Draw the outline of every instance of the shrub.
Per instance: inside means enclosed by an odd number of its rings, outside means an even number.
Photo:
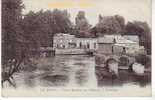
[[[137,63],[139,63],[145,66],[146,68],[151,67],[151,57],[147,55],[143,54],[140,54],[135,57]]]

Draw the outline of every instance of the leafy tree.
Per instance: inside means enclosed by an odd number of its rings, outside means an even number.
[[[79,11],[75,19],[76,25],[75,24],[75,29],[77,33],[76,35],[81,37],[82,35],[82,37],[85,36],[91,35],[89,33],[90,27],[91,29],[91,25],[88,23],[88,21],[85,16],[85,12],[83,11]]]
[[[46,27],[45,25],[41,25],[43,24],[47,21],[42,21],[46,19],[42,19],[43,17],[42,11],[35,13],[32,11],[30,11],[26,16],[25,14],[23,21],[21,23],[22,29],[23,29],[25,34],[24,35],[25,38],[30,41],[30,44],[31,48],[36,48],[36,49],[42,44],[46,44],[42,42],[46,41],[44,40],[48,41],[49,40],[45,37],[47,36],[46,33],[48,32],[46,32],[44,27]]]
[[[140,55],[136,55],[135,59],[137,60],[135,61],[143,65],[147,68],[150,68],[151,66],[151,60],[150,56],[142,54],[138,54]]]
[[[99,15],[99,21],[95,27],[96,30],[98,34],[96,35],[101,36],[105,34],[122,34],[124,31],[125,23],[125,19],[121,16],[117,15],[113,16],[103,16]]]
[[[12,59],[20,57],[22,55],[18,52],[22,52],[17,48],[21,47],[20,45],[24,43],[25,41],[24,42],[23,32],[20,28],[19,22],[22,20],[22,16],[21,12],[24,7],[21,0],[2,0],[2,60],[3,58],[2,63],[8,62],[7,61],[8,59]]]
[[[21,12],[24,7],[21,0],[2,0],[2,71],[2,82],[8,80],[11,84],[10,78],[14,72],[16,72],[26,56],[27,56],[26,54],[28,50],[27,49],[27,42],[23,36],[23,31],[21,29],[19,24],[22,19],[22,16]],[[9,71],[6,72],[5,69],[8,69],[9,66]]]
[[[136,21],[132,22],[128,22],[125,28],[126,31],[125,34],[130,35],[138,35],[140,38],[140,45],[143,45],[146,49],[149,54],[151,54],[151,32],[150,28],[146,22]]]
[[[67,11],[68,10],[61,11],[57,9],[55,9],[55,11],[54,9],[52,13],[53,15],[53,32],[56,33],[62,32],[67,33],[70,31],[71,26],[70,15]]]
[[[63,11],[56,9],[52,11],[47,10],[47,11],[40,10],[40,11],[35,13],[31,11],[27,14],[25,16],[22,23],[23,30],[25,31],[25,37],[27,37],[27,39],[31,39],[31,44],[33,44],[33,46],[37,46],[36,48],[40,46],[52,46],[53,44],[53,35],[57,33],[69,33],[71,28],[71,24],[70,17],[69,13],[65,10]]]

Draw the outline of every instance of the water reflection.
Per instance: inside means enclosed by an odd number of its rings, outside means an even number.
[[[112,78],[103,81],[98,75],[96,75],[97,70],[98,71],[102,71],[102,69],[95,69],[95,61],[94,57],[92,57],[84,55],[63,55],[65,56],[60,55],[62,56],[57,56],[49,58],[43,58],[38,60],[37,69],[33,71],[29,72],[30,71],[22,71],[18,73],[14,74],[14,78],[16,83],[18,87],[22,86],[29,87],[43,86],[44,87],[56,86],[75,87],[92,87],[103,86],[106,84],[111,84],[107,82],[114,82],[114,80],[110,81]],[[133,84],[138,83],[142,81],[142,83],[150,83],[150,77],[146,77],[142,79],[138,78],[134,77],[136,76],[128,75],[132,73],[127,73],[123,71],[122,70],[123,75],[120,75],[123,80],[119,80],[118,83],[135,83]],[[128,81],[131,80],[133,81]]]
[[[137,85],[143,87],[147,85],[150,85],[151,81],[151,73],[149,72],[145,72],[144,75],[138,75],[132,71],[125,69],[127,70],[121,69],[118,70],[118,74],[117,76],[114,74],[108,71],[103,67],[96,67],[96,68],[95,72],[98,80],[98,86],[122,86],[128,84]]]
[[[15,78],[17,86],[26,86],[30,87],[41,86],[66,86],[70,87],[84,86],[88,86],[88,84],[92,84],[89,86],[97,86],[97,83],[95,75],[94,66],[95,66],[94,57],[90,57],[85,55],[63,55],[65,56],[60,55],[62,56],[57,56],[49,58],[45,58],[38,60],[37,69],[31,72],[23,71],[15,74]]]

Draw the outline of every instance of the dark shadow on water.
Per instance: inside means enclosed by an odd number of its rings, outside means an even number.
[[[138,75],[133,72],[132,72],[128,70],[119,70],[119,77],[116,77],[116,75],[113,75],[102,67],[96,67],[95,73],[96,73],[98,84],[99,87],[106,86],[121,86],[128,83],[134,84],[139,86],[144,87],[147,85],[150,85],[151,83],[151,73],[146,73],[143,75]]]
[[[53,86],[62,86],[69,82],[69,77],[65,75],[46,75],[48,76],[44,76],[42,79],[45,81],[50,81],[48,82],[52,83]]]
[[[85,66],[85,64],[81,62],[77,62],[79,63],[75,63],[74,65],[83,66]]]
[[[37,69],[30,72],[31,71],[25,71],[15,74],[15,80],[17,84],[17,86],[20,86],[25,85],[29,87],[42,86],[52,87],[59,86],[67,86],[73,79],[73,84],[76,83],[74,84],[81,86],[85,86],[89,81],[90,83],[91,77],[90,72],[95,76],[96,74],[97,82],[99,87],[106,86],[121,86],[125,84],[129,83],[137,85],[144,87],[151,84],[151,73],[145,73],[145,75],[143,76],[139,76],[127,70],[119,70],[119,77],[114,76],[106,72],[103,68],[103,67],[95,67],[94,61],[96,60],[92,57],[86,56],[79,55],[81,56],[57,56],[53,58],[46,58],[41,62],[38,63],[41,64],[37,66]],[[94,66],[95,68],[95,72],[94,70]]]

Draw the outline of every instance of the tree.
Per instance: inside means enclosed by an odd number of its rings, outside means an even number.
[[[58,32],[68,33],[70,31],[71,27],[70,15],[67,11],[67,10],[62,11],[57,9],[54,9],[52,13],[53,15],[53,24],[52,22],[53,26],[53,29],[54,33],[60,33]]]
[[[38,47],[43,46],[52,46],[53,44],[53,35],[57,33],[69,33],[71,28],[71,24],[70,17],[69,13],[65,10],[63,11],[56,9],[52,11],[46,10],[48,11],[45,11],[41,10],[35,13],[31,11],[27,14],[25,16],[22,23],[23,29],[25,32],[25,37],[27,37],[27,39],[31,39],[31,43]]]
[[[89,35],[89,31],[91,27],[91,26],[88,22],[88,21],[85,16],[85,12],[83,11],[79,11],[75,19],[76,25],[75,26],[75,30],[77,30],[77,34],[75,35],[82,37],[80,36],[84,37],[82,36],[88,36]]]
[[[21,56],[19,52],[21,51],[18,49],[22,43],[22,42],[26,42],[24,41],[23,32],[20,27],[19,23],[22,19],[22,15],[21,12],[24,7],[21,0],[2,0],[2,60],[3,58],[2,63],[5,63],[7,60],[16,58],[16,59]]]
[[[140,39],[140,45],[143,45],[146,49],[148,54],[151,54],[151,32],[150,28],[146,22],[136,21],[132,22],[128,22],[125,28],[126,31],[125,34],[130,35],[138,35]]]
[[[105,16],[99,15],[99,20],[96,26],[95,27],[98,34],[97,35],[101,36],[105,34],[123,34],[124,32],[125,23],[125,19],[121,16],[117,15],[113,16]]]
[[[150,68],[151,66],[151,60],[150,56],[142,54],[138,54],[140,55],[136,55],[135,59],[137,63],[139,63],[145,66],[145,68]]]
[[[26,55],[27,49],[27,42],[26,42],[24,37],[23,36],[23,32],[20,27],[19,23],[22,19],[22,15],[21,12],[24,7],[21,0],[2,0],[2,71],[2,82],[8,80],[11,84],[10,77],[12,77],[13,73],[17,71],[20,65],[24,59]],[[6,69],[9,68],[9,71],[6,72],[5,69]]]
[[[49,40],[46,38],[47,34],[46,35],[47,31],[46,33],[45,28],[47,26],[41,24],[47,23],[46,22],[45,18],[43,16],[43,12],[41,11],[40,11],[36,13],[35,13],[32,11],[30,11],[26,16],[25,14],[23,21],[21,22],[22,30],[23,28],[25,35],[24,33],[24,37],[25,37],[27,41],[28,39],[30,43],[30,47],[33,48],[37,49],[39,46],[45,44],[45,42]],[[45,40],[46,40],[46,41],[42,41]],[[44,19],[45,21],[43,21]]]
[[[23,33],[18,24],[18,23],[21,19],[22,17],[21,13],[23,6],[22,1],[20,0],[2,0],[2,57],[3,61],[7,61],[8,59],[13,58],[18,55],[15,55],[17,43],[20,38],[22,38],[22,33]]]

